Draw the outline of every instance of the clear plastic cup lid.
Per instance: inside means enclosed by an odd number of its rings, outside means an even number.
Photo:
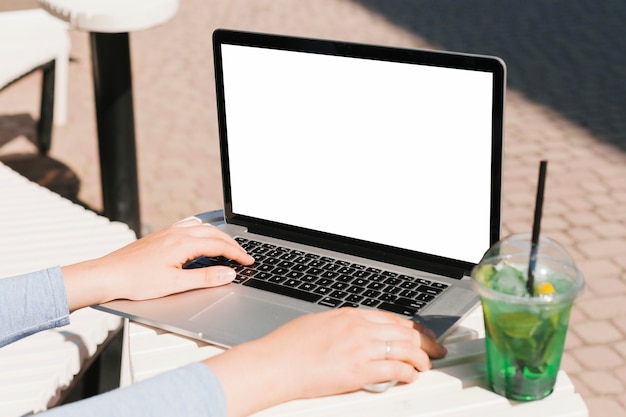
[[[494,257],[509,255],[529,255],[531,248],[531,233],[514,234],[500,240],[487,250],[483,256],[483,260]],[[574,264],[574,260],[564,247],[551,238],[541,235],[538,242],[537,253],[538,256],[556,259],[569,263]]]

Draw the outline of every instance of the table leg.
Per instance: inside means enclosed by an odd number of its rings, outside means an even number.
[[[103,214],[110,219],[126,222],[139,238],[141,233],[134,121],[132,90],[132,81],[129,37],[128,33],[95,33],[91,32],[90,36],[98,136],[103,204]]]

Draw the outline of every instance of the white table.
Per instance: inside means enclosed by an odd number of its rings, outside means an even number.
[[[416,382],[408,385],[399,385],[379,394],[362,391],[349,394],[315,399],[293,401],[256,413],[257,417],[296,416],[306,417],[333,416],[377,417],[384,416],[449,416],[478,417],[524,416],[539,417],[548,416],[577,417],[588,417],[588,410],[581,396],[575,392],[574,386],[564,371],[560,371],[554,392],[543,400],[525,403],[517,403],[495,394],[486,388],[486,375],[482,311],[479,307],[467,317],[458,329],[444,341],[449,350],[447,358],[435,362],[435,369],[421,374]],[[130,323],[126,328],[122,378],[122,384],[127,385],[194,361],[199,361],[222,352],[222,348],[138,323]]]
[[[0,201],[0,278],[11,276],[56,265],[63,265],[101,256],[135,240],[135,235],[124,223],[114,222],[85,209],[32,182],[0,163],[0,189],[3,195]],[[74,380],[101,351],[103,345],[120,327],[122,322],[118,317],[89,308],[76,311],[71,316],[71,325],[33,335],[0,349],[0,417],[20,416],[54,406],[61,400]]]

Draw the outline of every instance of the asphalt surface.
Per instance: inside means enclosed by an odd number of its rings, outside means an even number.
[[[178,14],[166,25],[131,34],[141,213],[144,233],[157,230],[191,214],[222,208],[211,48],[211,31],[222,27],[407,47],[436,48],[497,55],[504,59],[508,68],[508,88],[506,100],[502,235],[531,230],[538,162],[543,158],[549,161],[542,232],[566,246],[585,275],[587,287],[574,306],[562,365],[585,400],[593,417],[626,416],[626,121],[624,115],[626,96],[626,2],[581,0],[574,1],[558,0],[478,0],[461,2],[434,0],[318,0],[310,3],[293,0],[182,0]],[[67,164],[80,177],[80,200],[97,211],[101,208],[98,162],[88,37],[84,32],[72,32],[72,60],[70,68],[68,124],[54,128],[51,156]],[[33,120],[37,118],[40,76],[34,73],[0,92],[0,155],[32,151]],[[0,0],[0,9],[33,4]]]

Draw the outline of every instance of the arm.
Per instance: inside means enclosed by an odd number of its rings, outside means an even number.
[[[251,264],[254,260],[231,238],[216,227],[200,224],[195,218],[177,223],[166,229],[143,238],[100,258],[58,268],[53,268],[0,280],[0,347],[39,331],[69,324],[69,312],[92,305],[120,298],[125,298],[137,300],[160,297],[178,292],[227,284],[235,278],[235,273],[231,268],[220,266],[184,271],[181,266],[188,260],[200,256],[224,256],[244,264]]]
[[[125,388],[119,389],[100,395],[52,409],[42,414],[42,417],[82,417],[86,416],[95,417],[144,417],[167,416],[226,416],[226,406],[223,393],[219,382],[209,368],[199,363],[194,363],[140,382]]]
[[[288,400],[351,392],[369,384],[393,380],[410,383],[419,371],[427,370],[431,366],[429,357],[443,357],[445,350],[427,330],[416,331],[412,321],[380,311],[345,308],[300,317],[262,338],[236,347],[198,364],[176,370],[151,380],[67,407],[80,415],[147,415],[178,415],[183,401],[189,402],[187,394],[195,399],[193,406],[209,415],[222,415],[225,403],[227,416],[243,416]],[[215,266],[206,268],[185,270],[181,268],[185,261],[200,256],[225,256],[244,264],[250,264],[254,261],[235,241],[215,227],[202,225],[194,220],[187,220],[144,238],[101,258],[61,268],[70,310],[119,298],[139,300],[158,297],[191,289],[226,284],[235,277],[231,268]]]
[[[391,380],[411,383],[419,372],[431,368],[430,357],[443,357],[446,349],[435,342],[428,331],[422,333],[415,330],[412,322],[389,313],[362,309],[343,308],[301,317],[281,327],[263,338],[237,346],[221,354],[138,383],[134,385],[52,410],[45,417],[60,416],[160,416],[183,415],[206,416],[245,416],[289,400],[344,393],[357,390],[368,384]],[[385,354],[386,341],[391,341],[391,353]]]
[[[57,267],[9,278],[0,279],[0,347],[18,340],[31,334],[44,330],[69,324],[69,311],[60,269]]]

